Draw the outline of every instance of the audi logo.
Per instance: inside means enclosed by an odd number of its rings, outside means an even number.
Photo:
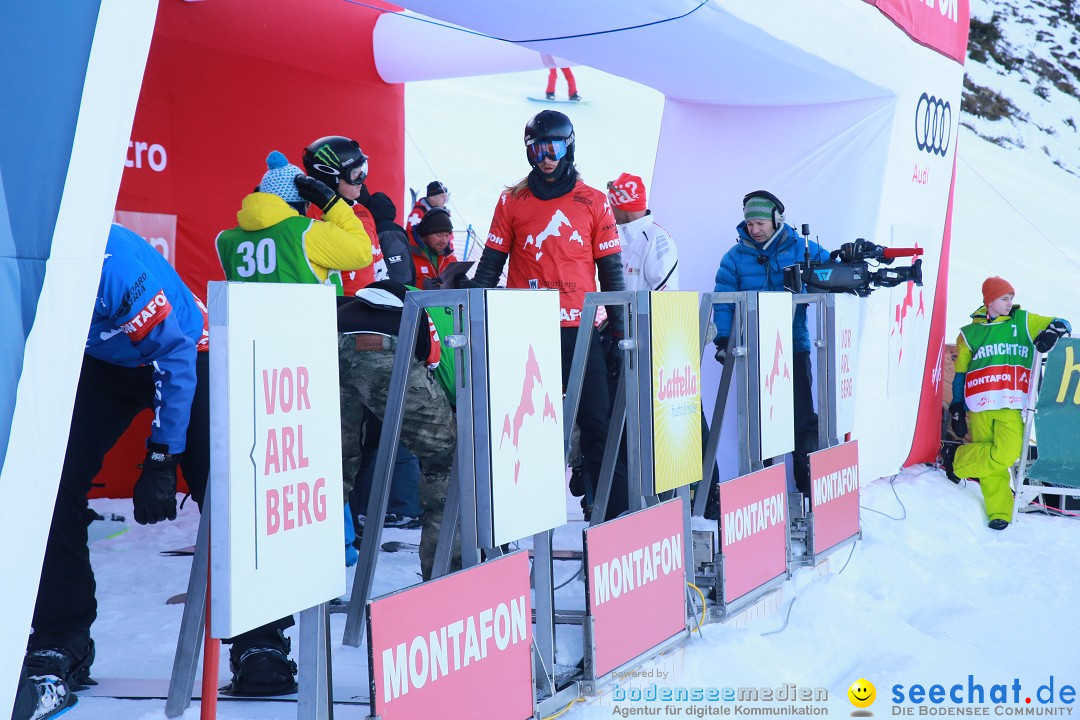
[[[951,106],[949,102],[923,92],[918,101],[915,113],[915,137],[918,150],[924,151],[941,156],[945,156],[948,150],[951,137]]]

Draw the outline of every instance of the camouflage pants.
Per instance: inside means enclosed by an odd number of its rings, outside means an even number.
[[[421,362],[413,360],[409,369],[400,442],[419,459],[422,471],[419,499],[424,512],[420,551],[422,573],[425,580],[430,578],[444,508],[456,443],[456,420],[445,393],[432,374]],[[339,366],[343,476],[347,497],[362,460],[362,418],[366,407],[382,420],[385,413],[397,342],[396,338],[385,338],[381,348],[368,349],[377,336],[341,334],[339,338]],[[454,567],[460,567],[460,550],[455,551]]]

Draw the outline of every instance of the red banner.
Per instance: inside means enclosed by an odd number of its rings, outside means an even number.
[[[924,370],[924,380],[910,453],[904,463],[905,467],[917,463],[934,461],[941,443],[943,381],[946,310],[951,233],[956,174],[956,152],[954,162],[942,242],[942,246],[934,297]]]
[[[372,715],[387,720],[446,717],[468,720],[522,720],[533,717],[534,707],[531,658],[532,626],[528,553],[522,551],[374,600],[369,605],[368,635]]]
[[[813,519],[813,553],[819,554],[859,532],[859,473],[857,441],[853,441],[809,454]]]
[[[356,139],[370,159],[369,192],[383,191],[398,203],[404,194],[404,85],[383,83],[375,66],[372,32],[381,11],[374,8],[332,0],[267,0],[259,4],[224,2],[160,2],[117,202],[117,221],[126,225],[133,218],[171,218],[171,236],[145,225],[128,226],[146,236],[163,252],[195,295],[205,301],[207,281],[224,279],[214,244],[217,232],[235,226],[242,199],[256,187],[266,169],[265,159],[271,150],[284,151],[291,163],[302,167],[302,149],[315,138],[342,133]],[[129,497],[145,450],[148,423],[140,418],[109,453],[96,480],[96,496]],[[280,39],[294,36],[297,28],[332,28],[336,37],[348,38],[347,61],[338,62],[326,53],[285,48]],[[398,9],[381,0],[365,4]],[[399,221],[411,208],[398,206]]]
[[[672,500],[584,530],[587,612],[592,619],[595,675],[598,679],[686,629],[683,504],[681,500]]]
[[[719,484],[720,526],[721,550],[724,562],[723,566],[724,600],[729,603],[771,580],[787,572],[787,510],[786,469],[782,463]]]
[[[864,0],[876,7],[915,41],[963,64],[966,56],[970,11],[969,0]]]

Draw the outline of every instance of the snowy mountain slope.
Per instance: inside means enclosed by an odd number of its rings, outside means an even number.
[[[971,312],[981,305],[980,285],[987,276],[998,275],[1007,278],[1017,290],[1017,302],[1036,313],[1063,316],[1076,323],[1080,318],[1080,295],[1072,291],[1080,274],[1080,202],[1080,179],[1057,167],[1038,151],[1001,148],[974,135],[969,129],[961,128],[957,150],[956,183],[948,284],[946,342],[952,343]]]
[[[1077,127],[1080,116],[1080,7],[1072,0],[972,0],[969,52],[966,74],[962,123],[984,138],[1004,147],[1026,148],[1040,152],[1053,163],[1075,175],[1080,174],[1080,132]]]
[[[948,295],[947,342],[951,342],[981,300],[978,287],[988,275],[1002,275],[1015,284],[1018,302],[1037,312],[1080,319],[1080,298],[1069,290],[1080,272],[1080,244],[1075,236],[1080,226],[1080,134],[1075,126],[1080,120],[1080,6],[1073,0],[971,0],[972,23],[959,142]]]

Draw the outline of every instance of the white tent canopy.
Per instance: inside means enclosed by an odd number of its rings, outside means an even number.
[[[919,149],[913,132],[922,94],[948,101],[947,138],[956,137],[963,67],[957,61],[914,40],[875,5],[861,0],[692,2],[586,3],[557,0],[524,14],[518,5],[489,0],[458,4],[413,0],[408,8],[458,28],[392,15],[383,16],[376,28],[378,69],[385,79],[426,79],[542,67],[539,57],[507,52],[510,43],[590,66],[653,87],[667,96],[649,204],[679,243],[684,289],[711,290],[720,258],[734,240],[743,194],[755,189],[768,189],[785,201],[789,224],[811,223],[813,237],[830,249],[861,236],[888,247],[919,246],[925,250],[924,288],[880,289],[862,304],[855,435],[861,442],[864,479],[892,473],[910,456],[923,389],[928,347],[936,362],[944,328],[931,329],[949,203],[955,142],[940,154]],[[947,0],[935,9],[918,0],[895,0],[893,17],[926,11],[948,31],[966,35],[966,13]],[[938,393],[940,374],[931,373],[927,393]]]

